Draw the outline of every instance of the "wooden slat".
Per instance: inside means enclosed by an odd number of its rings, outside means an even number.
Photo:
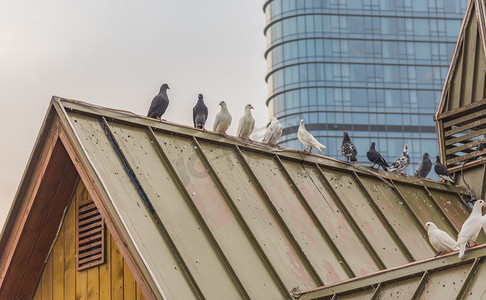
[[[97,254],[96,257],[100,257],[101,255],[101,248],[96,248],[96,249],[82,253],[81,253],[78,255],[80,264],[84,263],[86,259],[87,260],[93,260],[94,256],[95,258],[94,254]]]
[[[76,253],[76,246],[75,242],[76,236],[75,234],[76,230],[76,226],[75,222],[76,218],[76,213],[75,209],[76,205],[75,200],[75,196],[72,200],[65,217],[64,230],[64,280],[65,284],[64,299],[75,299],[75,287],[76,261],[75,257]],[[78,181],[76,191],[82,186],[82,182]]]
[[[461,125],[466,122],[471,120],[485,116],[486,116],[486,109],[481,110],[462,117],[457,118],[453,118],[449,121],[443,123],[443,127],[446,128],[457,125]]]
[[[448,166],[455,163],[465,161],[470,159],[474,157],[482,156],[482,155],[486,154],[486,149],[482,151],[476,151],[472,153],[450,159],[447,160],[447,166]]]
[[[131,272],[128,267],[126,263],[124,263],[124,269],[123,267],[124,273],[124,299],[136,299],[136,283]]]
[[[88,205],[80,206],[79,211],[78,209],[79,214],[83,214],[83,213],[92,209],[96,209],[96,207],[94,203],[95,202],[90,201]]]
[[[84,221],[88,219],[92,219],[94,217],[98,215],[100,215],[98,210],[94,210],[96,211],[92,211],[82,214],[78,213],[78,217],[79,219]]]
[[[100,215],[96,215],[91,218],[86,220],[84,220],[79,222],[80,226],[85,226],[83,225],[88,224],[94,222],[98,222],[103,219],[102,218]]]
[[[42,299],[52,299],[52,292],[53,286],[52,288],[53,283],[52,272],[53,264],[52,259],[52,255],[48,260],[44,267],[44,271],[42,277]]]
[[[87,269],[87,286],[88,284],[87,299],[90,300],[100,300],[100,294],[99,287],[100,283],[99,272],[99,268],[95,267],[91,267]]]
[[[482,129],[482,130],[477,131],[455,138],[450,139],[445,141],[445,145],[447,146],[450,145],[463,141],[467,140],[474,137],[482,135],[486,133],[486,129]]]
[[[486,99],[483,99],[465,106],[460,107],[438,115],[438,119],[443,119],[451,116],[458,115],[465,115],[475,111],[479,108],[484,105],[486,105]]]
[[[118,248],[119,247],[111,247],[111,265],[112,273],[111,277],[112,295],[112,299],[123,299],[123,291],[124,287],[123,282],[123,273],[124,261],[122,256]]]
[[[99,266],[100,282],[100,299],[111,299],[111,247],[116,247],[112,237],[108,230],[107,230],[105,234],[106,236],[105,241],[105,263]]]
[[[83,232],[78,235],[79,239],[82,240],[86,237],[98,233],[96,234],[100,234],[101,231],[103,231],[102,224],[103,223],[99,222],[94,227],[90,228],[90,229]],[[82,229],[84,229],[83,227]]]
[[[462,150],[466,150],[476,146],[482,143],[486,143],[486,139],[480,139],[482,140],[477,140],[473,142],[460,146],[455,147],[447,149],[446,152],[447,155],[458,152],[466,152]],[[468,153],[471,153],[476,150],[472,150]]]
[[[465,131],[472,128],[486,124],[486,118],[478,120],[477,120],[473,122],[466,125],[461,126],[448,131],[446,131],[444,132],[444,136],[447,137],[457,133]]]
[[[54,262],[53,265],[53,273],[52,279],[53,283],[53,299],[64,299],[64,291],[65,287],[64,280],[64,229],[65,227],[64,224],[60,230],[51,255]]]
[[[462,97],[460,99],[460,106],[463,106],[473,102],[472,97],[473,77],[476,58],[477,52],[476,54],[477,31],[477,22],[470,22],[466,32],[464,54],[465,68],[463,68],[463,78],[461,90]],[[477,17],[476,12],[472,15]]]
[[[83,251],[83,250],[91,248],[102,244],[102,241],[97,241],[97,242],[89,244],[90,245],[86,245],[78,248],[79,251]]]
[[[92,256],[85,259],[79,259],[79,262],[80,266],[78,270],[78,271],[83,270],[87,268],[91,267],[97,264],[97,260],[101,258],[102,256],[101,254],[97,254],[99,255]]]

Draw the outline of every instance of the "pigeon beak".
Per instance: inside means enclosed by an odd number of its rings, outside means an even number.
[[[220,104],[218,105],[222,105],[222,101],[218,103]]]
[[[250,106],[251,109],[254,109],[253,106]]]

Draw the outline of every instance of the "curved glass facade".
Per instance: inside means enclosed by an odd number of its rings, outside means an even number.
[[[267,80],[268,86],[268,96],[267,103],[271,114],[278,118],[284,127],[284,134],[280,141],[282,146],[299,149],[303,148],[297,138],[297,130],[300,118],[306,120],[306,126],[317,139],[327,146],[326,154],[341,160],[340,147],[342,140],[342,131],[348,131],[359,152],[358,161],[367,163],[366,153],[372,141],[377,142],[377,148],[387,160],[392,162],[402,151],[404,143],[409,143],[411,164],[406,173],[412,174],[423,153],[428,152],[434,157],[438,151],[436,131],[433,119],[455,46],[468,1],[458,0],[434,0],[430,1],[400,0],[365,0],[361,1],[329,0],[272,0],[265,3],[264,8],[267,20],[265,31],[267,42],[266,58],[268,66]]]

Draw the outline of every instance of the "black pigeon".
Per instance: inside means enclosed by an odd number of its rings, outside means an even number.
[[[432,167],[432,163],[430,159],[430,157],[428,153],[424,153],[423,155],[423,159],[418,163],[414,176],[421,178],[426,178],[430,171]]]
[[[436,162],[434,166],[434,170],[438,176],[447,181],[453,185],[455,185],[455,183],[447,168],[440,162],[440,157],[438,156],[436,156]]]
[[[169,89],[168,85],[164,83],[161,87],[159,92],[153,99],[150,106],[147,116],[151,118],[155,118],[160,120],[162,115],[164,114],[169,104],[169,100],[167,94],[167,89]]]
[[[198,97],[198,101],[196,105],[194,106],[193,111],[193,119],[194,127],[197,128],[205,130],[204,126],[206,122],[208,115],[208,109],[203,100],[203,95],[199,93]]]
[[[375,150],[375,142],[372,142],[372,143],[368,152],[367,153],[367,158],[373,163],[372,168],[374,168],[374,164],[378,164],[378,170],[380,166],[386,171],[388,171],[388,168],[389,166],[385,160],[380,153]]]
[[[348,162],[350,161],[354,163],[356,160],[357,162],[356,154],[357,156],[357,150],[355,146],[351,141],[346,131],[344,131],[343,134],[344,135],[341,147],[341,152],[343,156],[345,156]]]
[[[408,144],[405,144],[403,150],[402,154],[394,161],[390,167],[389,171],[392,172],[401,172],[409,165],[410,161],[410,159],[408,153]],[[404,173],[400,173],[405,176],[407,175]]]

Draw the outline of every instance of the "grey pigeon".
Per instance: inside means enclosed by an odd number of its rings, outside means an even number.
[[[193,119],[194,127],[197,128],[205,130],[204,126],[206,122],[208,115],[208,109],[203,100],[203,96],[204,95],[200,94],[198,96],[198,100],[196,104],[193,109]]]
[[[418,163],[414,176],[421,178],[426,178],[430,171],[432,167],[432,163],[431,161],[428,153],[424,153],[423,155],[423,159]]]
[[[405,144],[403,150],[402,154],[394,161],[390,167],[389,171],[392,172],[401,172],[409,165],[410,161],[410,159],[408,153],[408,144]],[[402,173],[402,175],[406,176],[406,174]]]
[[[344,135],[341,147],[341,151],[342,155],[346,157],[347,162],[351,161],[353,163],[357,160],[356,156],[357,154],[357,150],[355,146],[351,141],[347,132],[345,131],[344,130],[343,135]]]
[[[434,170],[439,177],[447,181],[453,185],[455,185],[455,183],[452,177],[447,168],[447,167],[442,164],[441,164],[439,156],[436,156],[436,162],[434,166]]]
[[[279,122],[278,119],[272,116],[270,119],[271,122],[266,129],[262,142],[267,144],[273,147],[275,147],[278,140],[282,135],[282,126]]]
[[[458,235],[457,241],[454,247],[459,247],[459,253],[458,258],[460,259],[464,256],[466,245],[467,243],[472,242],[477,246],[476,240],[480,231],[482,227],[482,208],[485,204],[484,200],[477,200],[474,204],[472,211],[470,215],[463,224],[460,231]]]
[[[373,163],[372,168],[374,168],[374,164],[378,164],[378,170],[380,166],[386,171],[388,171],[389,164],[388,166],[388,164],[385,160],[380,153],[375,150],[375,142],[372,142],[372,143],[367,154],[367,159]]]
[[[150,106],[147,116],[151,118],[155,118],[160,120],[162,115],[164,114],[169,104],[169,101],[167,93],[167,89],[170,89],[168,85],[164,83],[161,87],[159,92],[153,99]]]

